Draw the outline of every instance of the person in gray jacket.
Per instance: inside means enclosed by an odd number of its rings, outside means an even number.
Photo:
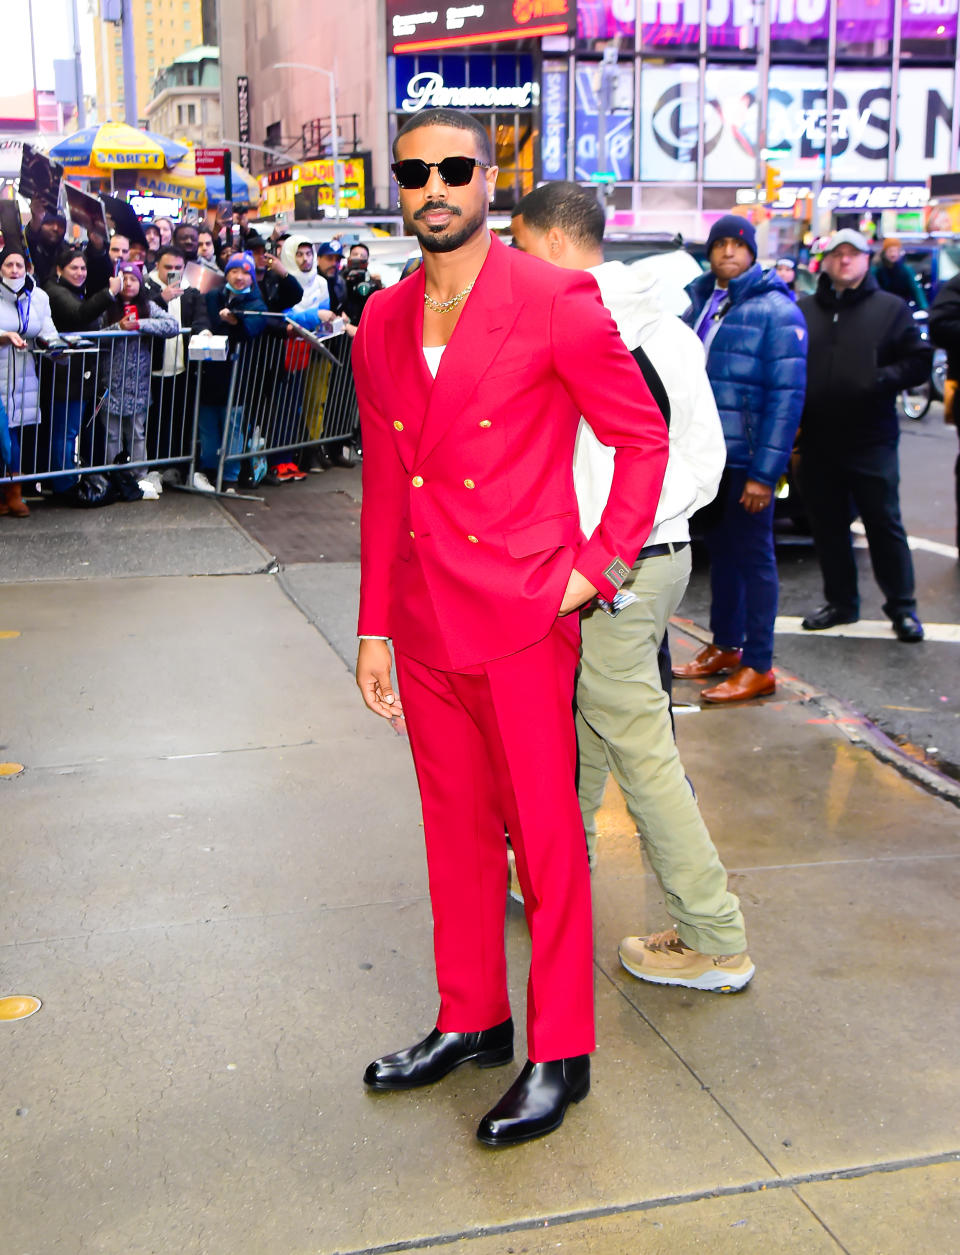
[[[146,423],[151,394],[152,337],[170,338],[179,335],[181,330],[177,319],[147,297],[143,287],[143,277],[140,265],[127,262],[117,268],[124,282],[110,321],[120,330],[138,332],[138,337],[123,337],[112,342],[105,380],[107,389],[106,404],[105,463],[115,463],[123,452],[131,464],[142,463],[146,457]]]
[[[21,437],[24,428],[35,428],[40,420],[39,391],[36,367],[30,349],[38,342],[57,342],[59,334],[51,316],[49,297],[28,273],[24,253],[18,245],[10,244],[0,252],[0,408],[5,415],[8,438],[3,444],[10,449],[4,460],[6,464],[0,474],[0,514],[27,517],[31,511],[23,500],[21,483],[2,484],[3,477],[18,475],[25,469],[22,465]]]

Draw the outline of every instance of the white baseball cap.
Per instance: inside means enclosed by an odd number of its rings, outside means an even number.
[[[866,237],[856,230],[846,228],[836,232],[830,237],[823,251],[825,256],[843,244],[849,244],[858,251],[870,254],[871,246]]]

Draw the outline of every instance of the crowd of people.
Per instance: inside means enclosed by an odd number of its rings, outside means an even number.
[[[165,483],[181,479],[193,432],[194,373],[187,369],[190,338],[226,336],[229,359],[206,363],[199,400],[194,489],[213,491],[225,431],[238,429],[236,412],[228,423],[226,400],[231,357],[240,346],[262,335],[283,339],[291,332],[283,314],[312,332],[339,322],[348,335],[356,332],[367,299],[382,283],[369,269],[369,247],[359,242],[345,249],[338,239],[315,246],[307,237],[276,230],[265,240],[242,209],[212,223],[162,217],[140,222],[131,212],[106,234],[93,224],[82,247],[66,244],[67,219],[35,202],[22,238],[3,242],[0,270],[0,477],[43,474],[52,503],[81,505],[159,497]],[[276,484],[305,477],[295,453],[301,425],[295,412],[287,417],[278,441],[294,450],[270,456],[266,474]],[[0,514],[23,519],[30,515],[20,481],[0,487]],[[270,361],[274,375],[303,374],[304,359],[278,345]],[[232,458],[223,463],[223,490],[235,492],[242,461]],[[119,468],[84,485],[77,473],[77,451],[82,465]],[[302,399],[303,382],[298,378],[284,396]],[[39,348],[49,360],[39,372],[33,352]],[[324,467],[323,455],[314,453],[313,470]],[[106,331],[128,332],[127,337],[103,337]]]

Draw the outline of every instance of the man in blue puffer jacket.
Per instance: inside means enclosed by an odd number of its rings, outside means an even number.
[[[757,265],[755,231],[746,219],[728,214],[714,223],[706,244],[711,270],[686,287],[692,303],[684,317],[702,339],[707,353],[707,371],[721,418],[727,450],[726,468],[706,537],[711,560],[711,628],[714,640],[689,664],[673,668],[674,677],[703,678],[732,672],[727,679],[702,691],[703,700],[714,702],[742,701],[772,693],[776,689],[771,657],[779,587],[773,539],[773,491],[789,461],[804,401],[807,345],[806,323],[781,279]]]

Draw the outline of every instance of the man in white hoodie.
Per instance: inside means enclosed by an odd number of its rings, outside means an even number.
[[[724,438],[698,338],[674,315],[665,312],[656,293],[657,281],[644,276],[642,262],[633,267],[603,260],[604,214],[594,194],[572,183],[556,182],[541,186],[523,198],[514,211],[512,231],[516,246],[557,266],[591,271],[625,342],[638,359],[669,424],[669,461],[652,533],[612,605],[596,601],[582,613],[582,656],[577,688],[579,794],[591,863],[595,861],[596,819],[610,771],[614,774],[663,892],[674,926],[660,933],[623,938],[619,959],[626,970],[643,980],[722,992],[740,989],[753,977],[741,911],[690,787],[677,750],[657,656],[669,620],[682,599],[691,571],[688,518],[715,496],[726,457]],[[605,504],[613,475],[613,454],[581,420],[573,469],[583,530],[590,535]]]

